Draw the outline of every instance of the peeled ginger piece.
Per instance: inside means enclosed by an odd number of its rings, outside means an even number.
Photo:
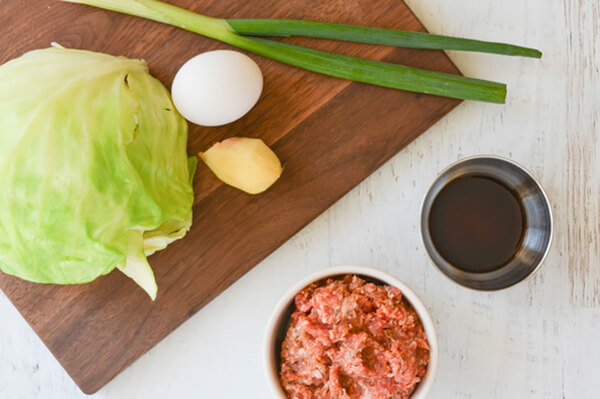
[[[229,185],[251,194],[257,194],[265,191],[281,176],[282,168],[280,161],[277,156],[260,138],[250,138],[234,137],[215,144],[204,153],[199,153],[200,157],[204,162],[220,180]]]

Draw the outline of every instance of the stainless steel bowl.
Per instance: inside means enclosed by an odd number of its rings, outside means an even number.
[[[512,161],[494,156],[477,156],[464,159],[451,165],[440,174],[430,187],[423,201],[421,209],[421,232],[423,243],[434,265],[445,275],[453,281],[468,288],[484,291],[503,290],[527,279],[537,271],[543,262],[549,250],[553,233],[551,207],[548,198],[540,184],[536,180],[526,169]],[[517,252],[511,261],[499,269],[484,273],[475,273],[467,272],[456,267],[444,259],[437,250],[433,242],[429,228],[429,217],[432,205],[439,192],[451,181],[464,175],[475,175],[486,176],[498,180],[514,190],[521,199],[525,215],[526,228],[521,248]]]

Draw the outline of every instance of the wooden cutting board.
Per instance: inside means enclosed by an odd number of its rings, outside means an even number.
[[[159,286],[158,298],[154,303],[131,281],[116,271],[85,286],[57,286],[32,284],[0,273],[0,286],[85,394],[95,392],[176,328],[457,105],[460,101],[369,86],[314,74],[251,55],[261,67],[265,78],[264,92],[256,107],[241,120],[220,128],[190,127],[189,154],[205,150],[215,141],[234,136],[261,137],[280,157],[285,167],[282,177],[266,194],[250,196],[222,184],[201,163],[194,181],[196,196],[193,227],[186,237],[150,258]],[[201,52],[229,46],[166,25],[83,6],[47,0],[12,0],[0,6],[0,64],[29,50],[47,47],[53,40],[64,46],[146,59],[153,74],[169,88],[176,70],[188,59]],[[233,18],[266,17],[308,19],[422,31],[424,27],[401,0],[171,0],[174,4],[213,16]],[[445,53],[298,38],[292,38],[285,41],[353,55],[459,74]]]

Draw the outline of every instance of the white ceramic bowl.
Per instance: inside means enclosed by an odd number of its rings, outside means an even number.
[[[362,266],[337,266],[324,269],[307,276],[288,290],[276,306],[267,324],[264,342],[264,365],[268,382],[276,398],[287,398],[279,379],[279,354],[282,342],[285,336],[287,328],[287,323],[294,308],[293,301],[296,294],[311,283],[328,278],[350,274],[369,279],[373,279],[385,284],[399,288],[407,300],[418,314],[425,331],[430,347],[430,359],[426,375],[418,385],[410,399],[422,399],[426,398],[434,382],[438,361],[438,344],[434,324],[426,308],[414,292],[401,281],[388,274],[373,268]]]

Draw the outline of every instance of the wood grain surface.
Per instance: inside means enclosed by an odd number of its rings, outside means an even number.
[[[568,99],[565,117],[566,121],[573,121],[574,125],[564,128],[568,138],[564,143],[569,163],[564,176],[566,187],[564,194],[569,205],[564,216],[567,240],[561,249],[568,257],[571,300],[574,304],[595,307],[600,306],[600,268],[598,264],[600,253],[600,91],[600,2],[587,3],[588,13],[582,13],[583,0],[569,2],[564,2],[562,11],[569,35],[567,43],[567,66],[566,83]]]
[[[186,237],[150,258],[160,288],[156,302],[151,302],[143,292],[119,272],[114,272],[87,285],[63,287],[33,284],[0,274],[0,286],[70,375],[84,392],[93,393],[148,350],[294,234],[457,105],[458,101],[373,87],[321,76],[253,56],[262,69],[265,77],[264,93],[257,106],[243,119],[223,128],[190,128],[189,151],[193,155],[218,140],[233,136],[262,137],[280,157],[285,167],[281,180],[265,194],[253,197],[221,184],[202,164],[194,180],[196,196],[193,227]],[[33,49],[47,47],[52,40],[68,47],[86,49],[148,60],[152,73],[169,87],[176,71],[186,60],[200,52],[228,46],[168,26],[83,6],[44,0],[0,2],[0,63]],[[401,0],[326,0],[317,3],[304,0],[261,0],[249,2],[236,0],[179,0],[172,3],[212,16],[301,18],[417,30],[425,29]],[[292,42],[355,55],[444,71],[459,73],[444,53],[302,39],[285,39]]]

